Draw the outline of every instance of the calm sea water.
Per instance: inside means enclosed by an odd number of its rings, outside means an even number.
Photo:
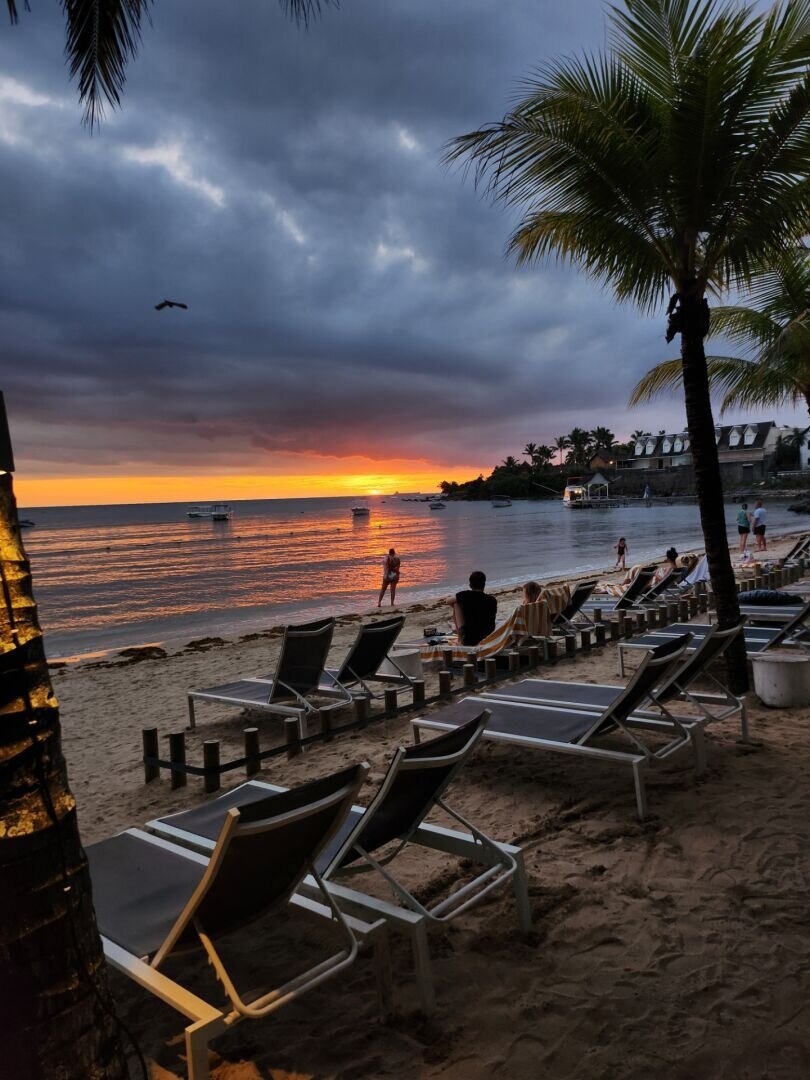
[[[357,499],[314,499],[235,502],[232,522],[188,521],[185,504],[164,504],[28,509],[21,512],[37,524],[24,534],[50,657],[66,656],[147,643],[185,640],[205,635],[230,637],[321,612],[368,611],[376,604],[383,555],[393,544],[402,556],[402,579],[397,596],[404,604],[464,588],[470,570],[483,568],[493,586],[606,566],[614,557],[612,546],[621,534],[629,540],[631,561],[652,556],[660,559],[670,543],[682,552],[702,542],[695,505],[635,506],[613,510],[570,512],[557,501],[516,503],[508,509],[495,509],[488,503],[451,503],[442,511],[431,511],[427,504],[389,498],[369,498],[370,518],[352,519],[350,507]],[[785,533],[802,523],[780,503],[768,503],[770,531]],[[735,507],[728,506],[727,521],[736,541]]]

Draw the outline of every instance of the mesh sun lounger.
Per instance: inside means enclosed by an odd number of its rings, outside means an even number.
[[[650,709],[636,708],[633,717],[667,720],[667,706],[677,699],[697,707],[700,716],[678,716],[683,725],[724,720],[734,715],[739,716],[743,742],[748,740],[747,714],[744,699],[733,695],[708,669],[743,631],[742,620],[738,625],[721,630],[716,625],[700,640],[678,669],[656,686],[649,696]],[[531,704],[556,705],[587,710],[607,708],[625,691],[623,686],[570,682],[546,679],[530,678],[500,690],[483,694],[484,699],[519,701]],[[699,679],[712,684],[717,692],[709,693],[696,689],[693,684]]]
[[[574,621],[579,618],[581,626],[589,627],[594,625],[584,612],[583,607],[590,598],[597,584],[596,580],[579,583],[575,586],[567,606],[553,619],[553,630],[566,635],[576,634],[578,627]]]
[[[647,814],[645,771],[683,749],[693,747],[699,771],[705,761],[701,725],[686,726],[673,716],[665,723],[635,716],[636,709],[647,700],[656,687],[666,681],[681,664],[690,640],[688,633],[648,653],[623,692],[605,708],[591,710],[543,706],[490,698],[485,703],[490,713],[482,738],[521,747],[559,752],[630,768],[633,774],[638,815],[642,820]],[[467,722],[481,707],[481,698],[469,697],[431,715],[414,719],[412,725],[417,740],[422,730],[451,731]],[[597,744],[601,737],[612,733],[630,745],[624,750],[610,749]],[[643,737],[645,732],[669,735],[668,741],[654,749]]]
[[[201,690],[189,691],[187,695],[190,728],[196,727],[195,701],[216,702],[288,717],[297,717],[301,723],[306,716],[317,714],[317,709],[307,697],[318,692],[325,677],[324,669],[332,638],[335,621],[331,618],[307,624],[285,626],[276,671],[264,677],[240,679]],[[349,703],[353,700],[350,692],[338,684],[330,688],[330,694],[338,694],[343,702]]]
[[[612,597],[594,600],[592,596],[583,606],[588,610],[599,608],[609,611],[621,611],[635,606],[646,593],[656,570],[656,566],[643,566],[626,588],[623,594],[611,604]]]
[[[398,616],[386,620],[361,626],[355,639],[340,668],[326,670],[319,684],[319,690],[326,693],[338,689],[370,697],[376,697],[367,683],[371,681],[394,683],[407,687],[411,686],[413,680],[400,668],[389,654],[404,625],[405,616]],[[387,660],[400,674],[379,673],[379,667]]]
[[[447,805],[443,795],[479,739],[488,715],[480,702],[476,714],[443,736],[411,747],[398,749],[377,792],[368,807],[354,806],[339,831],[315,862],[331,894],[343,909],[368,919],[383,918],[387,924],[409,936],[413,950],[417,980],[423,1009],[433,1011],[435,1000],[426,927],[455,918],[511,879],[522,929],[531,929],[531,918],[521,849],[494,841]],[[390,872],[389,865],[409,842],[443,851],[484,867],[474,879],[431,906],[425,906]],[[253,780],[200,807],[148,823],[147,828],[202,851],[210,851],[222,819],[233,806],[244,806],[266,797],[268,790],[284,790]],[[383,877],[403,906],[354,890],[340,881],[345,875],[374,870]],[[436,806],[463,825],[464,832],[425,823],[425,817]],[[304,888],[314,889],[317,882],[304,882]]]
[[[810,647],[810,629],[807,625],[807,621],[810,616],[810,603],[808,603],[788,622],[781,627],[755,626],[746,625],[743,632],[746,651],[750,653],[763,652],[770,648],[785,645]],[[621,675],[625,675],[625,652],[629,650],[647,650],[658,647],[665,640],[672,639],[687,631],[694,635],[694,644],[689,648],[694,649],[713,627],[706,624],[678,623],[646,634],[632,640],[618,643]]]
[[[810,534],[805,534],[796,541],[784,558],[784,562],[794,562],[808,555],[808,548],[810,548]]]
[[[96,914],[107,961],[187,1017],[186,1044],[189,1080],[208,1078],[208,1041],[241,1020],[263,1018],[347,968],[357,956],[356,919],[347,920],[322,882],[314,865],[343,823],[369,768],[361,764],[282,794],[266,794],[247,808],[227,810],[211,845],[210,858],[136,829],[130,830],[87,848]],[[289,906],[330,920],[338,927],[343,943],[339,951],[277,986],[250,997],[239,991],[221,951],[222,940],[259,920],[285,910]],[[226,999],[213,1004],[198,997],[193,986],[183,985],[162,970],[168,958],[188,949],[206,954]],[[320,904],[294,894],[307,873],[319,886]],[[374,936],[385,943],[385,926],[380,923]]]

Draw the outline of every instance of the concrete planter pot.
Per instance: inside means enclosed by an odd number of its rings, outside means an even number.
[[[751,657],[754,679],[755,693],[766,706],[786,708],[810,706],[810,657],[797,654],[775,653]]]

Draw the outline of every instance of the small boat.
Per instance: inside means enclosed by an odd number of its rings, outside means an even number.
[[[187,510],[187,515],[189,519],[200,519],[216,521],[229,521],[232,516],[232,509],[229,503],[213,503],[211,504],[197,504],[189,506]]]
[[[362,506],[358,505],[351,508],[351,512],[354,517],[368,517],[370,514],[370,508],[367,506]]]
[[[431,510],[442,510],[446,508],[444,502],[440,499],[434,499],[430,501],[429,506]]]
[[[31,528],[35,527],[35,522],[29,519],[19,519],[19,528]]]
[[[501,496],[496,496],[491,499],[491,504],[493,508],[506,508],[512,506],[512,502],[509,497]]]

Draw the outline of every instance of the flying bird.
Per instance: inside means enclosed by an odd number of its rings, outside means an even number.
[[[164,299],[163,301],[155,305],[155,310],[161,311],[165,308],[179,308],[184,310],[188,310],[188,305],[184,303]]]

